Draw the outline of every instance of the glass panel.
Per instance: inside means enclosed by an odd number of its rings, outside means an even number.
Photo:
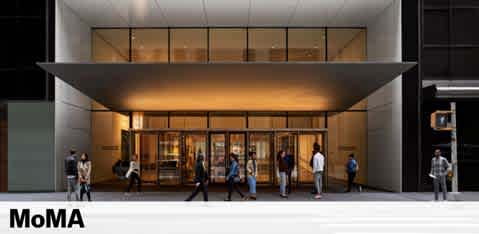
[[[285,151],[287,155],[293,155],[294,161],[297,162],[297,154],[296,156],[297,148],[297,142],[296,144],[297,135],[292,133],[277,133],[276,136],[276,146],[274,158],[275,166],[275,183],[279,185],[279,173],[277,156],[279,151]],[[297,168],[296,165],[292,173],[292,184],[295,184],[297,180]]]
[[[248,35],[249,50],[248,53],[248,61],[286,61],[286,36],[285,29],[250,29]]]
[[[288,29],[288,61],[324,61],[326,52],[325,39],[325,29]]]
[[[291,116],[289,117],[288,118],[288,128],[312,128],[313,124],[313,117],[305,116]]]
[[[171,56],[170,58],[172,62],[200,62],[207,61],[207,29],[171,29],[170,34],[170,46],[171,46],[170,50]]]
[[[157,144],[157,135],[151,135],[141,134],[140,137],[140,153],[139,151],[141,170],[141,180],[144,182],[156,183],[157,177],[157,170],[156,163],[158,151]]]
[[[159,136],[159,151],[158,166],[159,170],[158,179],[160,185],[174,185],[180,183],[180,138],[179,134],[175,133],[161,133]]]
[[[122,62],[129,61],[129,29],[93,29],[92,32],[92,60],[96,62]]]
[[[479,1],[476,0],[476,6],[472,8],[472,7],[468,9],[460,8],[453,9],[453,18],[451,22],[453,24],[451,28],[453,30],[451,34],[452,43],[457,44],[466,44],[479,45],[479,34],[478,30],[470,30],[477,27],[477,20],[479,17]],[[443,24],[443,22],[435,22],[435,24]]]
[[[246,158],[245,151],[245,145],[246,147],[245,140],[246,138],[244,133],[240,133],[242,134],[230,134],[230,153],[236,154],[238,156],[239,164],[239,169],[240,173],[239,174],[241,179],[245,179],[245,162]]]
[[[313,146],[316,141],[321,147],[321,151],[323,152],[323,147],[324,147],[322,138],[322,134],[317,134],[305,135],[301,134],[303,135],[299,135],[298,141],[299,147],[298,153],[299,157],[298,164],[298,179],[299,183],[313,183],[313,176],[312,169],[310,165],[310,160],[312,156]]]
[[[362,61],[366,60],[366,29],[328,29],[327,33],[328,39],[328,61]]]
[[[210,61],[246,61],[246,56],[247,36],[246,29],[210,29]]]
[[[243,116],[213,116],[211,117],[210,118],[210,127],[213,128],[246,128],[246,118]]]
[[[174,116],[170,117],[170,127],[173,128],[187,128],[185,129],[192,128],[206,128],[207,126],[207,119],[206,117],[198,116]]]
[[[189,184],[193,183],[193,180],[195,175],[195,171],[194,171],[196,160],[199,155],[203,155],[204,161],[206,167],[209,160],[207,157],[206,144],[206,135],[187,135],[185,138],[185,151],[186,155],[185,160],[184,183]]]
[[[271,155],[272,151],[271,146],[271,134],[257,133],[253,133],[249,135],[249,152],[256,152],[257,170],[258,172],[256,180],[257,180],[257,183],[271,183],[271,174],[273,166],[271,161],[272,159]]]
[[[251,128],[286,128],[286,117],[280,116],[271,116],[273,117],[267,116],[249,116],[248,119],[248,127]]]
[[[143,128],[147,129],[150,128],[168,128],[168,116],[154,115],[144,115],[142,125],[143,123]]]
[[[225,183],[225,166],[226,160],[225,162],[226,156],[226,138],[224,134],[210,134],[211,144],[211,152],[210,179],[212,183]]]
[[[449,44],[449,15],[448,11],[443,11],[440,10],[436,11],[424,11],[424,43],[427,44]]]
[[[132,61],[141,62],[168,62],[168,29],[132,29],[132,36],[131,40],[132,44]]]

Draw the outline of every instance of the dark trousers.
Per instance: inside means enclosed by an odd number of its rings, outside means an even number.
[[[141,180],[138,174],[134,172],[133,171],[130,175],[130,180],[129,185],[127,189],[127,192],[131,192],[130,191],[132,187],[135,182],[137,183],[137,192],[141,192]]]
[[[292,174],[293,170],[291,169],[287,171],[287,175],[288,179],[287,184],[287,192],[288,194],[291,193],[292,185]]]
[[[242,199],[244,196],[244,195],[241,191],[238,185],[239,184],[234,182],[234,178],[229,178],[228,182],[227,180],[228,186],[228,200],[232,199],[231,198],[231,194],[232,196],[233,189],[237,192],[238,192]]]
[[[350,192],[352,189],[354,184],[354,180],[356,175],[356,172],[348,172],[348,187],[347,191]]]
[[[197,195],[201,190],[203,193],[203,197],[204,201],[208,201],[208,196],[207,185],[201,182],[199,186],[195,186],[195,188],[192,193],[186,200],[187,201],[192,201]]]
[[[89,187],[89,185],[85,183],[81,183],[80,186],[80,200],[83,201],[83,197],[86,192],[86,194],[89,202],[90,200],[91,202],[91,198],[90,189],[86,187]]]

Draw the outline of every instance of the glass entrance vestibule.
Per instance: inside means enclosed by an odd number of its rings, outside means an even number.
[[[239,161],[241,182],[245,182],[247,160],[249,152],[255,152],[256,154],[258,168],[257,183],[261,185],[274,185],[279,183],[279,175],[276,156],[279,151],[285,151],[294,157],[294,170],[291,177],[294,185],[312,183],[312,170],[309,163],[311,158],[314,143],[318,143],[321,147],[321,151],[326,154],[327,129],[321,129],[199,129],[191,130],[183,129],[150,129],[142,129],[140,130],[131,130],[131,153],[139,156],[141,168],[141,178],[143,182],[165,186],[189,185],[193,183],[195,159],[199,155],[203,155],[210,179],[210,183],[216,184],[225,182],[225,177],[228,171],[230,162],[228,155],[232,153],[238,155]]]

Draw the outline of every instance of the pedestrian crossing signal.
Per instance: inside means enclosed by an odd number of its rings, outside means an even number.
[[[435,112],[431,114],[431,128],[438,131],[452,131],[453,129],[451,125],[451,116],[452,112],[450,111],[435,111]]]

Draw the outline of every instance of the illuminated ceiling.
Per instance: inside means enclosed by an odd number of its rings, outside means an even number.
[[[167,110],[171,111],[218,110],[268,111],[302,111],[345,110],[412,67],[417,63],[358,62],[354,63],[337,63],[333,62],[297,63],[287,63],[183,63],[176,64],[102,63],[38,63],[41,67],[110,109],[118,111],[158,111]]]

